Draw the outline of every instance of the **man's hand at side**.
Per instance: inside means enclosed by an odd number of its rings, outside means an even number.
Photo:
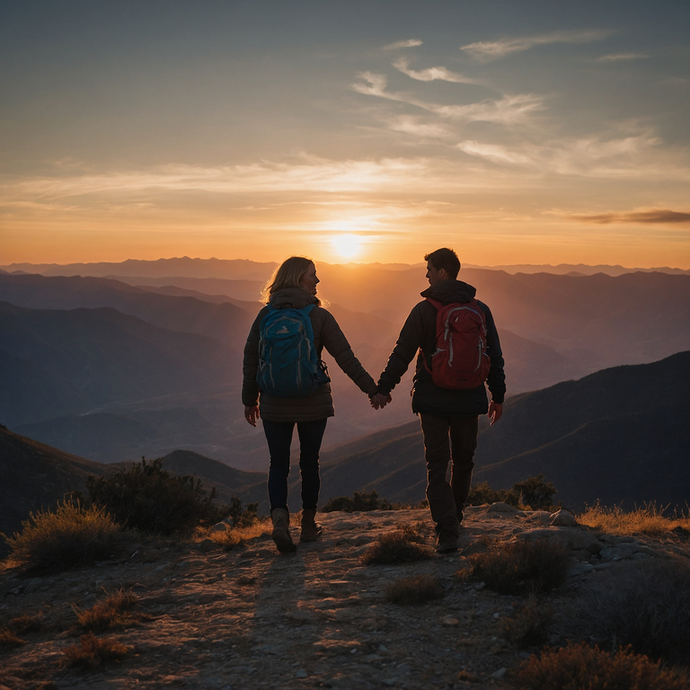
[[[492,401],[489,406],[488,416],[490,421],[490,425],[492,425],[498,421],[499,421],[502,416],[503,406],[501,403],[496,403]]]
[[[257,421],[259,417],[259,408],[257,404],[253,406],[245,406],[244,411],[244,416],[248,423],[255,427],[257,426]]]

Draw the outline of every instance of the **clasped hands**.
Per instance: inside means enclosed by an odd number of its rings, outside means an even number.
[[[370,397],[370,403],[373,408],[377,410],[383,408],[393,400],[390,394],[376,393]]]

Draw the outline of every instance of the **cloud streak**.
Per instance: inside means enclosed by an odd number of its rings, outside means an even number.
[[[557,31],[551,33],[521,38],[504,39],[499,41],[478,42],[462,46],[461,49],[475,59],[482,62],[486,62],[499,59],[513,53],[522,52],[538,46],[560,43],[581,44],[601,40],[611,35],[612,31],[597,29],[592,29],[581,31]]]
[[[605,63],[606,62],[614,62],[627,61],[639,59],[647,59],[651,56],[645,54],[625,53],[615,54],[604,55],[599,57],[595,59],[595,62]]]
[[[456,83],[477,84],[475,80],[458,73],[453,72],[442,66],[428,68],[423,70],[413,70],[409,68],[409,61],[406,57],[401,57],[393,63],[393,66],[400,71],[413,79],[426,82],[437,80],[441,80]]]
[[[498,99],[488,99],[480,102],[464,105],[444,105],[427,102],[403,93],[387,91],[387,78],[383,75],[364,71],[357,76],[362,80],[351,85],[352,89],[362,94],[405,103],[418,107],[444,118],[464,122],[488,122],[509,125],[526,120],[531,113],[543,109],[543,99],[539,96],[532,94],[519,94]]]
[[[386,50],[392,50],[405,48],[416,47],[420,46],[423,42],[418,39],[410,39],[408,40],[403,40],[386,45],[383,49]]]
[[[625,223],[654,224],[690,224],[690,213],[674,211],[669,209],[652,209],[650,210],[642,210],[623,213],[618,213],[612,212],[600,214],[585,214],[569,216],[569,218],[582,222],[598,224]]]

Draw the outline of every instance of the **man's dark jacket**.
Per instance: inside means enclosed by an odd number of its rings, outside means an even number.
[[[484,415],[489,411],[485,385],[466,390],[454,390],[441,388],[433,383],[430,371],[432,356],[436,349],[436,327],[437,309],[425,299],[413,308],[402,329],[396,345],[378,382],[378,391],[386,395],[399,383],[413,358],[418,353],[412,400],[412,411],[444,417]],[[477,301],[486,318],[487,336],[487,353],[491,362],[487,383],[494,403],[503,403],[506,389],[503,358],[498,334],[489,307]],[[444,304],[469,302],[476,295],[476,289],[465,282],[452,279],[438,282],[421,293],[422,298],[428,297]]]

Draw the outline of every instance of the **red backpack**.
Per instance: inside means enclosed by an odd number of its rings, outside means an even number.
[[[486,351],[487,347],[487,335],[485,315],[475,299],[465,303],[452,303],[445,305],[435,300],[426,298],[437,310],[436,333],[436,350],[432,357],[430,371],[434,384],[440,387],[450,389],[468,389],[475,388],[483,384],[489,373],[491,363]]]

